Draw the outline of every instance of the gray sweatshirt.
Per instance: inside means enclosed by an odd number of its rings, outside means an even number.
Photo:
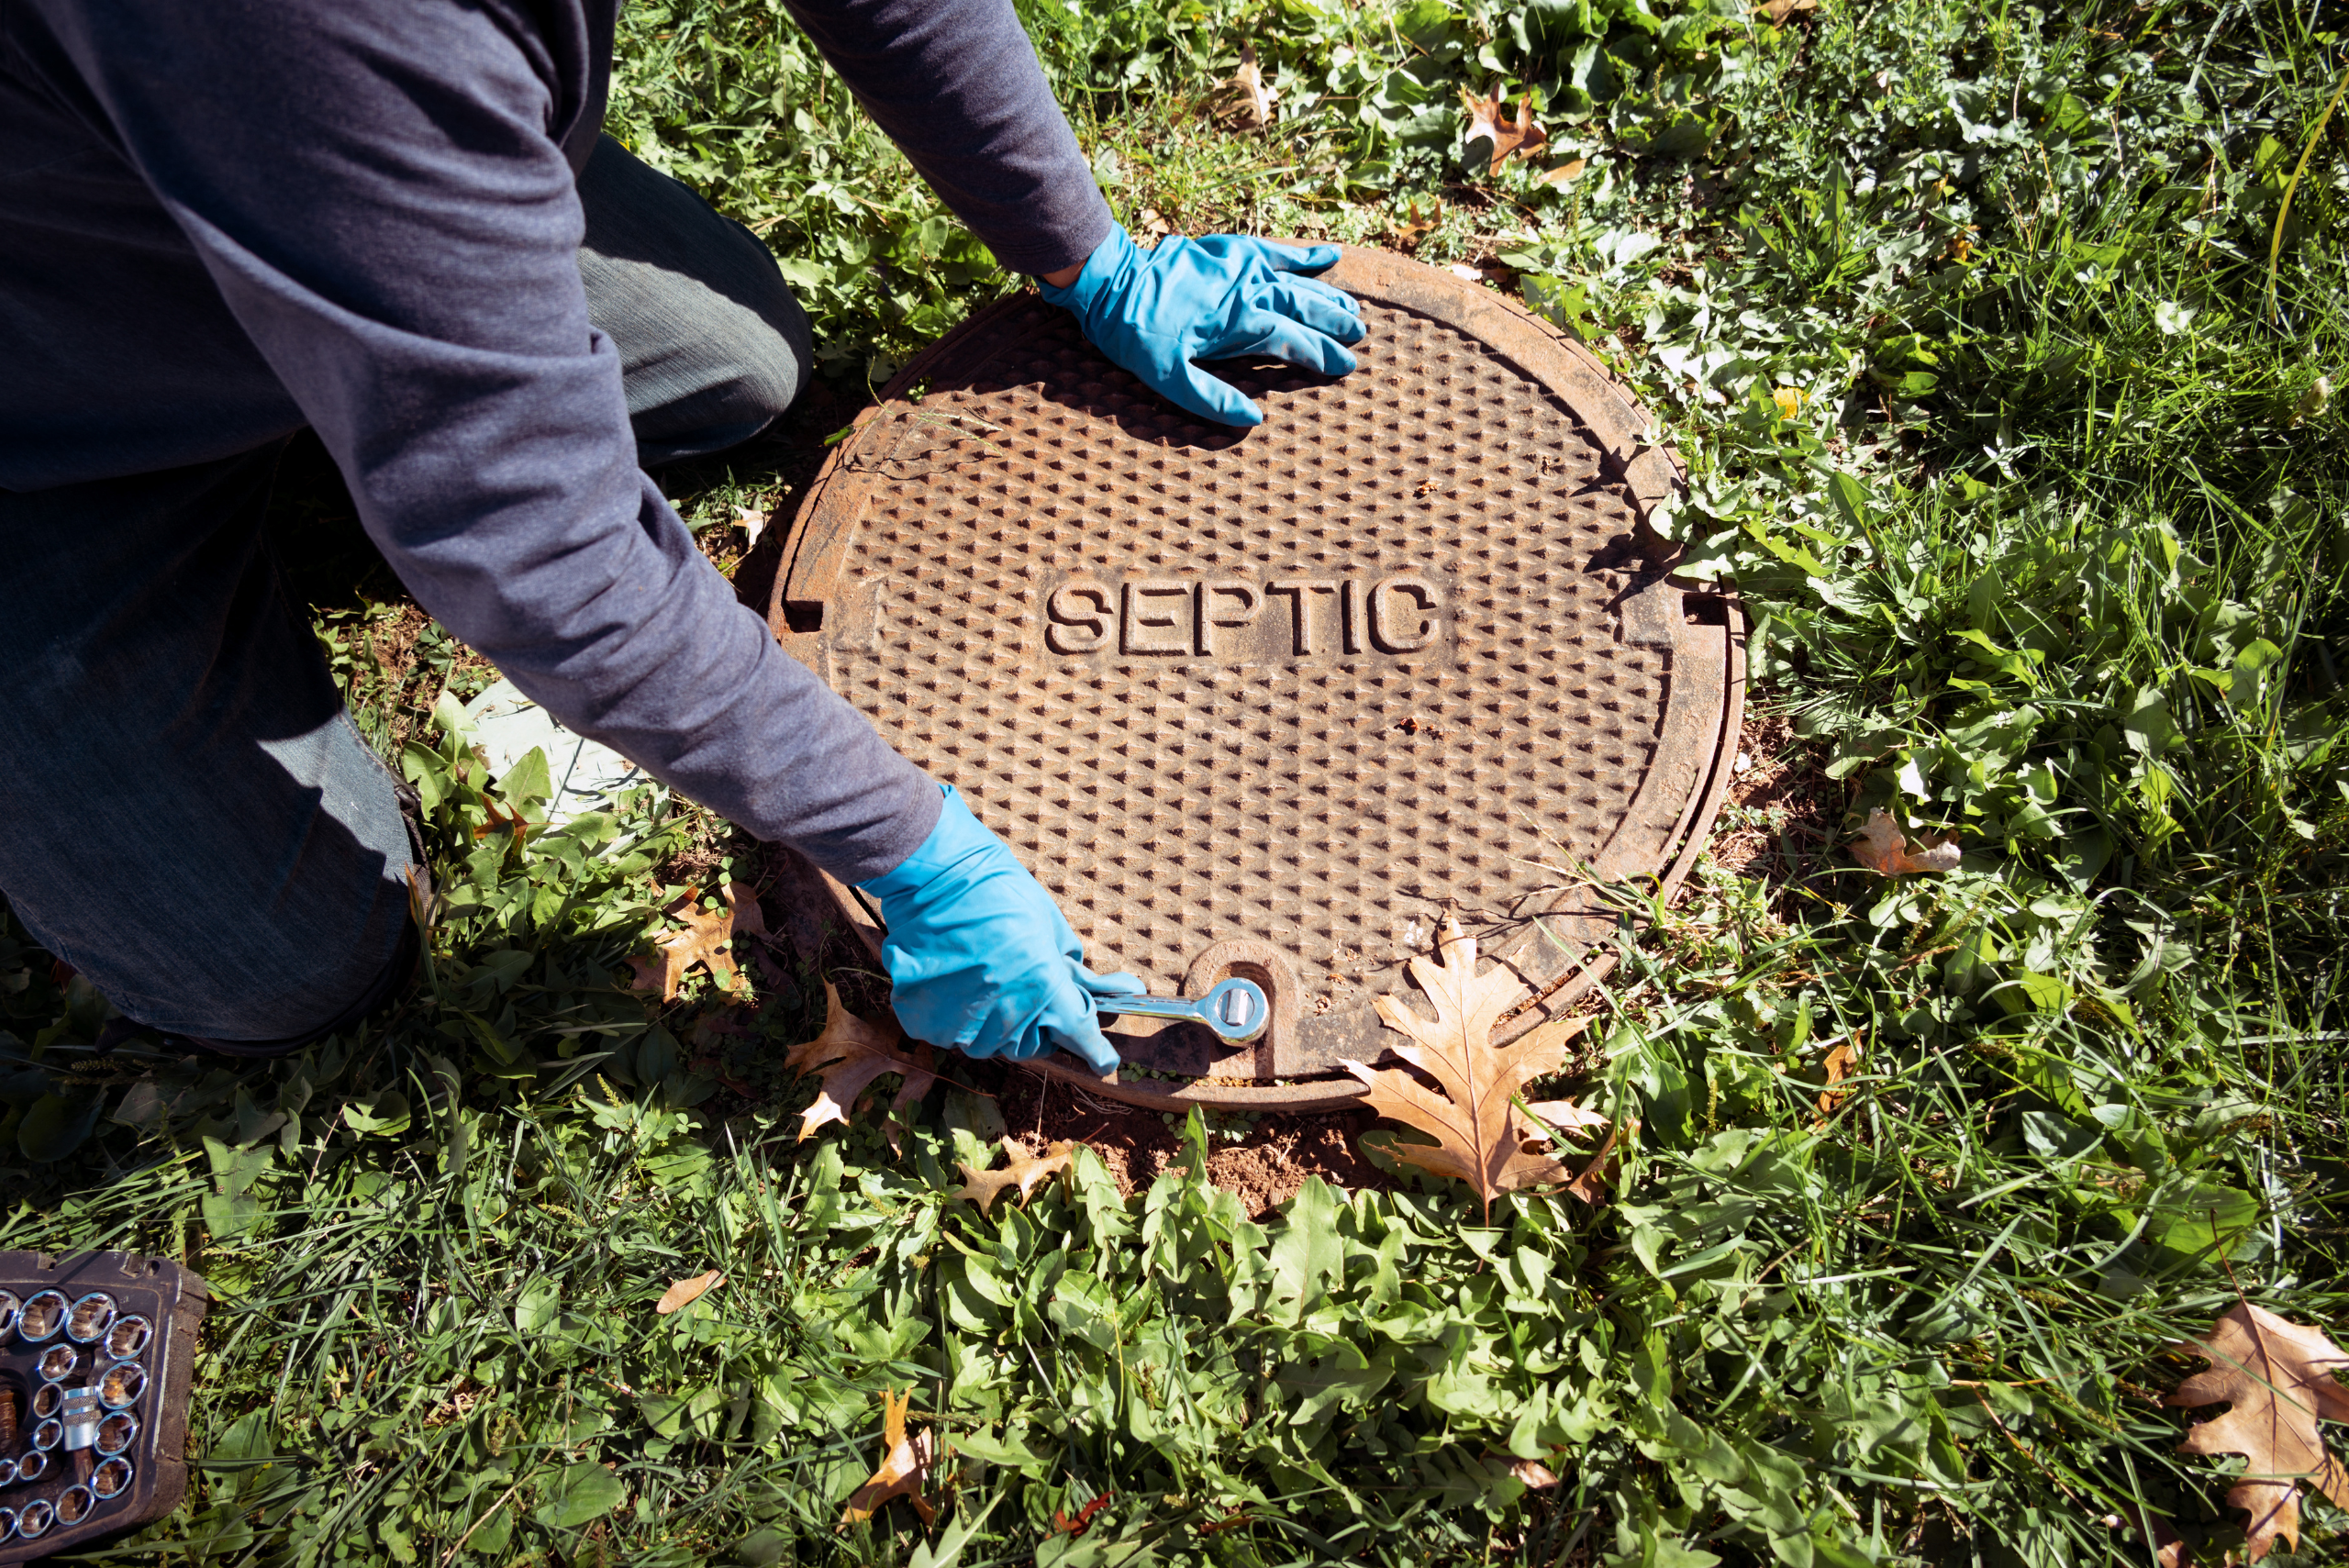
[[[603,118],[616,0],[0,0],[0,489],[33,490],[220,459],[314,426],[340,468],[370,536],[422,605],[568,726],[616,747],[679,791],[853,882],[889,871],[927,836],[940,809],[937,788],[775,642],[697,550],[680,519],[636,464],[616,350],[590,324],[574,255],[584,226],[573,183]],[[1040,273],[1081,262],[1112,221],[1008,0],[795,0],[793,12],[878,122],[1007,267]]]

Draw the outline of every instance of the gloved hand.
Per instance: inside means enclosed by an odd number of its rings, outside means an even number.
[[[947,784],[939,822],[920,847],[896,869],[859,885],[879,902],[887,929],[883,957],[894,988],[894,1008],[909,1036],[978,1057],[1030,1058],[1052,1046],[1073,1051],[1105,1074],[1120,1061],[1097,1022],[1096,995],[1141,995],[1146,987],[1132,974],[1096,975],[1081,962],[1082,946],[1050,896],[996,836],[978,821],[952,786]]]
[[[1041,284],[1044,298],[1073,310],[1088,339],[1114,361],[1184,409],[1227,425],[1255,426],[1264,417],[1239,390],[1197,368],[1193,360],[1251,356],[1274,358],[1326,374],[1342,374],[1355,368],[1355,357],[1344,348],[1365,336],[1353,298],[1305,274],[1327,270],[1340,259],[1336,246],[1291,247],[1247,237],[1221,235],[1197,239],[1171,237],[1144,252],[1119,226],[1089,256],[1077,278],[1064,289]]]

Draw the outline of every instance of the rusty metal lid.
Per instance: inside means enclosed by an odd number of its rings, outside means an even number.
[[[776,635],[919,765],[957,786],[1061,903],[1096,969],[1136,972],[1156,994],[1194,994],[1232,973],[1270,983],[1275,1023],[1255,1045],[1226,1049],[1196,1024],[1117,1031],[1130,1063],[1206,1084],[1146,1080],[1125,1095],[1147,1103],[1315,1104],[1350,1099],[1353,1081],[1310,1083],[1347,1056],[1375,1062],[1389,1040],[1372,998],[1408,990],[1402,962],[1429,949],[1446,908],[1524,977],[1535,998],[1508,1027],[1528,1029],[1586,990],[1619,915],[1591,884],[1649,877],[1676,888],[1709,825],[1738,728],[1742,662],[1734,606],[1669,582],[1643,520],[1681,482],[1642,410],[1590,354],[1478,284],[1388,253],[1349,248],[1329,280],[1356,295],[1368,330],[1356,373],[1333,380],[1276,364],[1217,367],[1266,411],[1261,428],[1235,432],[1181,413],[1091,349],[1065,313],[1025,295],[989,307],[909,364],[831,458],[786,541],[769,617]]]

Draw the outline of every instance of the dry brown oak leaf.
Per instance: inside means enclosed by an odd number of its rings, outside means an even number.
[[[1010,1163],[1001,1170],[983,1170],[957,1162],[965,1182],[951,1195],[951,1198],[966,1198],[978,1204],[984,1214],[990,1211],[993,1199],[1008,1188],[1016,1188],[1024,1204],[1036,1185],[1053,1174],[1070,1170],[1077,1145],[1072,1140],[1054,1141],[1041,1156],[1031,1156],[1019,1144],[1007,1137],[1000,1145],[1010,1154]]]
[[[1609,1118],[1603,1115],[1575,1105],[1571,1099],[1529,1103],[1525,1108],[1537,1118],[1561,1130],[1575,1135],[1584,1130],[1604,1129],[1610,1125]]]
[[[928,1091],[934,1080],[925,1062],[903,1050],[905,1037],[892,1018],[885,1026],[871,1023],[846,1009],[834,984],[826,982],[827,1024],[819,1036],[792,1049],[786,1058],[786,1066],[796,1073],[819,1075],[819,1095],[804,1111],[798,1140],[804,1140],[829,1122],[848,1123],[850,1108],[875,1079],[892,1073],[903,1074],[903,1084],[891,1106],[892,1113]]]
[[[1270,125],[1274,118],[1279,94],[1265,85],[1256,55],[1252,45],[1242,44],[1241,61],[1234,77],[1228,85],[1236,91],[1240,101],[1240,116],[1245,125],[1252,128],[1260,128]]]
[[[1548,140],[1547,131],[1532,122],[1530,101],[1520,96],[1514,122],[1502,117],[1497,81],[1487,97],[1478,98],[1466,87],[1461,91],[1470,119],[1465,139],[1473,141],[1481,136],[1491,139],[1493,149],[1488,172],[1497,174],[1508,157],[1515,153],[1529,157]]]
[[[842,1527],[868,1519],[892,1498],[903,1496],[912,1504],[926,1526],[935,1518],[936,1509],[921,1494],[932,1462],[934,1440],[928,1428],[907,1437],[905,1419],[911,1389],[900,1397],[883,1391],[885,1455],[874,1476],[848,1497],[841,1522]]]
[[[1916,873],[1943,873],[1955,869],[1960,860],[1960,849],[1953,838],[1930,843],[1920,840],[1911,842],[1887,811],[1873,807],[1851,850],[1856,860],[1866,868],[1887,876]]]
[[[1639,1123],[1634,1119],[1619,1122],[1575,1105],[1569,1100],[1531,1103],[1525,1107],[1536,1118],[1574,1137],[1591,1129],[1606,1129],[1606,1136],[1579,1175],[1566,1184],[1568,1193],[1595,1207],[1603,1197],[1607,1166],[1620,1137],[1627,1133],[1636,1135]]]
[[[1516,1479],[1530,1489],[1545,1489],[1559,1485],[1559,1477],[1544,1464],[1532,1460],[1517,1460],[1509,1465],[1509,1473]]]
[[[655,1310],[658,1315],[670,1315],[696,1300],[709,1290],[724,1283],[724,1276],[719,1271],[709,1271],[705,1273],[674,1282],[663,1294],[656,1304]]]
[[[2349,1366],[2349,1357],[2317,1329],[2299,1325],[2245,1302],[2221,1316],[2205,1340],[2178,1348],[2211,1362],[2210,1369],[2188,1378],[2165,1401],[2170,1407],[2191,1407],[2228,1400],[2231,1410],[2190,1429],[2179,1451],[2202,1455],[2242,1454],[2248,1462],[2242,1479],[2227,1493],[2228,1504],[2247,1510],[2246,1552],[2254,1563],[2267,1553],[2280,1536],[2299,1550],[2300,1487],[2311,1484],[2338,1506],[2349,1507],[2349,1473],[2325,1449],[2318,1420],[2349,1421],[2349,1391],[2334,1381],[2334,1373]]]
[[[1505,1013],[1529,995],[1528,989],[1505,964],[1479,976],[1475,941],[1448,915],[1439,940],[1442,965],[1414,956],[1409,971],[1436,1010],[1431,1022],[1392,995],[1375,1000],[1381,1018],[1414,1043],[1390,1046],[1397,1055],[1437,1082],[1442,1093],[1432,1092],[1409,1073],[1349,1060],[1340,1062],[1367,1088],[1367,1100],[1379,1114],[1436,1136],[1436,1145],[1389,1142],[1388,1152],[1433,1172],[1463,1180],[1475,1189],[1486,1210],[1497,1193],[1572,1180],[1575,1173],[1550,1152],[1548,1139],[1512,1103],[1525,1083],[1561,1065],[1567,1043],[1590,1021],[1587,1016],[1552,1021],[1502,1048],[1491,1044],[1492,1030]]]
[[[1831,1116],[1845,1097],[1844,1093],[1837,1091],[1836,1086],[1850,1075],[1859,1058],[1859,1038],[1856,1029],[1852,1040],[1835,1046],[1824,1060],[1825,1090],[1819,1095],[1817,1102],[1818,1120],[1821,1122]]]
[[[1422,217],[1418,198],[1414,196],[1401,217],[1390,220],[1390,232],[1399,244],[1410,245],[1435,228],[1442,221],[1443,210],[1441,199],[1433,201],[1429,214]]]
[[[662,1002],[674,1001],[685,973],[696,962],[703,963],[720,986],[731,992],[739,986],[738,970],[730,951],[730,942],[736,934],[763,934],[764,928],[753,888],[736,882],[723,891],[728,908],[714,913],[698,910],[698,890],[690,887],[668,910],[682,922],[684,929],[662,937],[658,943],[660,956],[636,955],[628,961],[636,975],[635,989],[661,989]]]

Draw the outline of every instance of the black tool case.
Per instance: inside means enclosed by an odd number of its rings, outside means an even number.
[[[59,1258],[27,1251],[0,1251],[0,1565],[29,1562],[122,1533],[169,1513],[183,1500],[186,1478],[186,1422],[197,1329],[210,1299],[204,1279],[170,1262],[111,1251]]]

